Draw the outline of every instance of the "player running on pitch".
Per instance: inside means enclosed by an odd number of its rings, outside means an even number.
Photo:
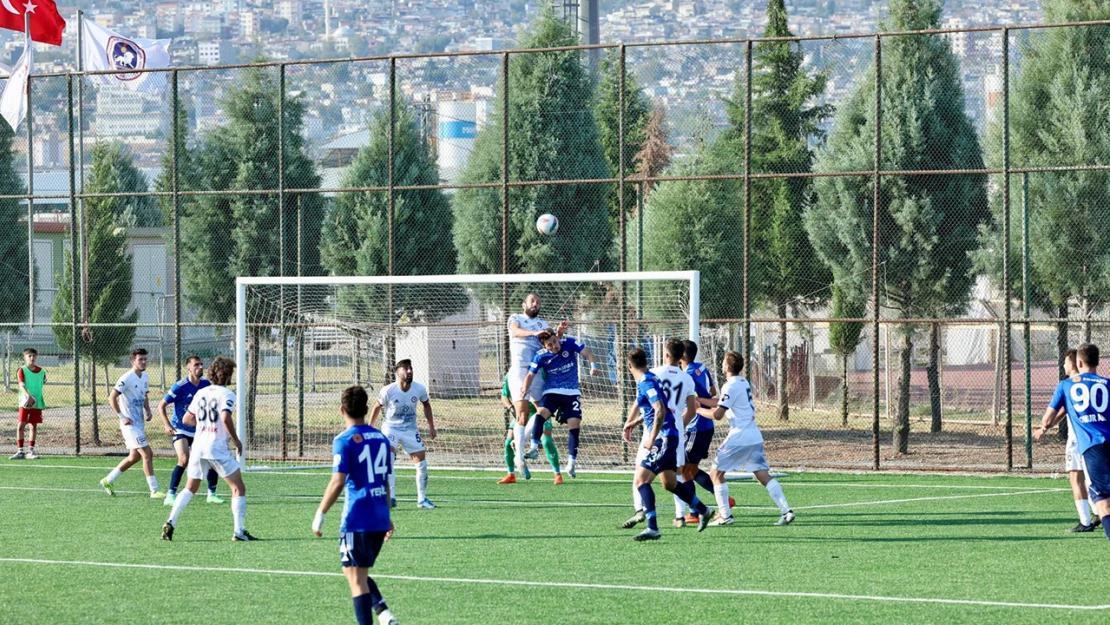
[[[368,406],[368,395],[362,386],[353,386],[342,391],[340,412],[349,427],[333,441],[333,473],[312,523],[312,532],[320,538],[326,514],[342,492],[345,498],[339,538],[342,569],[350,587],[356,619],[359,625],[373,625],[375,614],[380,625],[399,625],[387,605],[375,581],[369,575],[369,570],[375,563],[382,547],[395,528],[390,518],[391,490],[388,477],[392,472],[392,445],[385,435],[365,422]]]
[[[424,385],[413,381],[413,370],[411,360],[405,359],[396,362],[395,369],[396,382],[385,386],[380,389],[370,420],[372,426],[384,408],[382,431],[389,440],[395,454],[402,449],[409,454],[416,467],[417,507],[431,509],[436,507],[426,496],[428,477],[426,455],[426,450],[417,427],[416,404],[422,404],[424,417],[428,425],[428,440],[434,440],[437,434],[433,418],[429,395]],[[391,471],[389,475],[390,489],[395,501],[395,474]]]
[[[563,483],[563,479],[560,469],[559,453],[552,437],[552,425],[550,420],[544,420],[541,426],[542,432],[542,446],[555,475],[554,484],[559,485]],[[514,428],[510,426],[506,433],[504,445],[504,458],[507,471],[507,475],[496,483],[500,484],[516,484],[515,462]],[[515,424],[515,408],[511,400],[512,394],[510,387],[510,376],[507,372],[504,377],[501,395],[501,401]],[[534,404],[529,403],[529,420],[526,429],[535,435],[536,411]]]
[[[242,455],[243,446],[237,434],[233,418],[236,396],[228,387],[233,379],[236,363],[229,358],[217,357],[210,365],[207,376],[212,384],[196,393],[183,419],[185,423],[196,426],[196,434],[190,454],[186,487],[176,498],[169,518],[162,528],[162,539],[172,541],[179,517],[199,488],[201,481],[210,469],[214,469],[229,484],[231,491],[231,509],[233,516],[233,542],[259,540],[245,530],[246,502],[246,491],[237,457]],[[233,455],[229,442],[234,445],[235,451]]]
[[[755,420],[755,411],[749,382],[741,375],[744,364],[743,358],[737,351],[726,352],[722,365],[722,373],[728,378],[721,390],[720,400],[705,400],[714,407],[698,409],[700,414],[718,420],[728,417],[729,433],[717,450],[711,473],[716,497],[720,510],[720,517],[711,524],[719,527],[733,524],[726,472],[744,469],[753,473],[755,478],[765,487],[771,499],[780,510],[781,518],[774,524],[779,526],[791,524],[796,518],[784,495],[780,484],[770,474],[764,451],[764,440]]]
[[[1044,414],[1041,426],[1034,431],[1034,438],[1038,441],[1057,420],[1060,408],[1066,408],[1070,428],[1075,430],[1078,450],[1083,457],[1089,485],[1088,490],[1099,517],[1106,517],[1110,512],[1110,436],[1110,380],[1097,374],[1100,353],[1096,345],[1085,343],[1077,348],[1077,374],[1060,382],[1053,397]],[[1102,523],[1103,530],[1110,540],[1110,524]]]
[[[165,505],[172,506],[188,464],[191,447],[195,436],[195,426],[184,423],[184,416],[195,395],[199,390],[210,386],[210,381],[203,377],[203,362],[199,356],[192,355],[187,357],[185,367],[187,376],[173,384],[159,405],[158,409],[167,435],[171,438],[178,460],[172,472]],[[218,473],[213,469],[209,469],[207,476],[207,502],[211,504],[221,504],[225,501],[216,495],[216,487],[218,480]],[[174,415],[171,420],[166,411],[169,405],[173,405]]]
[[[648,451],[636,467],[635,485],[639,492],[642,503],[642,519],[647,521],[648,527],[633,538],[638,541],[657,540],[661,537],[656,517],[654,492],[650,484],[658,474],[665,489],[677,495],[700,514],[699,531],[704,531],[712,511],[696,498],[692,483],[677,481],[675,471],[677,467],[679,438],[674,414],[666,406],[662,388],[657,377],[648,370],[647,354],[641,349],[634,349],[628,355],[628,367],[637,383],[636,407],[640,415],[629,419],[624,427],[624,438],[630,441],[632,429],[643,422],[647,434],[640,445]],[[630,523],[626,522],[623,527],[630,528],[640,521]]]
[[[539,400],[542,394],[544,381],[535,377],[530,387],[524,389],[523,382],[536,353],[542,348],[537,336],[540,332],[549,328],[547,322],[537,317],[540,310],[540,298],[533,293],[526,296],[522,302],[522,312],[509,317],[508,328],[510,347],[510,388],[516,412],[516,424],[514,428],[514,438],[517,450],[524,450],[526,441],[526,426],[528,419],[530,402]],[[531,479],[526,459],[538,457],[538,452],[534,449],[529,449],[525,452],[516,454],[516,469],[521,472],[526,479]],[[567,321],[562,321],[556,330],[557,335],[561,338],[567,326]]]
[[[542,427],[546,420],[555,416],[560,423],[568,426],[568,473],[572,478],[576,477],[577,454],[580,442],[581,413],[581,395],[579,387],[578,354],[582,354],[590,363],[590,375],[598,375],[599,368],[594,354],[578,339],[569,336],[561,338],[553,331],[549,329],[541,332],[537,337],[544,348],[536,353],[522,384],[521,395],[525,393],[541,369],[545,375],[543,395],[536,416],[536,427]]]

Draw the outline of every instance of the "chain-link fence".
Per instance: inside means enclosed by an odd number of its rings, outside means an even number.
[[[703,359],[714,371],[729,348],[745,353],[760,420],[775,465],[996,470],[1058,466],[1063,442],[1032,443],[1029,434],[1061,372],[1066,346],[1107,338],[1110,233],[1110,24],[1104,22],[732,41],[577,46],[574,31],[549,15],[525,34],[520,50],[164,69],[165,88],[155,94],[103,86],[94,72],[33,76],[30,114],[17,133],[0,127],[1,358],[0,438],[14,439],[16,374],[24,348],[34,347],[48,372],[45,422],[37,437],[42,453],[107,453],[120,449],[118,427],[105,399],[134,346],[150,351],[152,398],[178,379],[186,355],[214,356],[231,352],[235,276],[395,275],[700,269]],[[383,372],[361,372],[357,353],[341,353],[325,335],[299,332],[260,355],[260,383],[282,390],[282,428],[298,427],[296,389],[331,390],[351,380],[379,382]],[[561,220],[556,237],[537,234],[534,220],[545,212]],[[492,338],[482,344],[483,359],[504,357]],[[499,389],[491,381],[481,392],[495,406]],[[636,293],[621,301],[635,319]]]

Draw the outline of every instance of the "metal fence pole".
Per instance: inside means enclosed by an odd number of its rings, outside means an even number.
[[[618,67],[618,191],[619,255],[618,267],[622,272],[627,270],[627,230],[624,191],[625,193],[625,122],[626,46],[622,44],[619,48]],[[628,412],[628,387],[629,383],[627,369],[621,366],[622,354],[618,353],[613,356],[618,367],[619,393],[621,400],[621,424],[625,423]],[[621,282],[620,291],[618,337],[615,345],[623,345],[628,338],[627,315],[627,282]],[[622,438],[622,461],[627,464],[629,445]]]
[[[1013,416],[1011,351],[1012,321],[1010,296],[1011,292],[1010,275],[1010,231],[1011,227],[1010,168],[1009,95],[1009,28],[1002,28],[1002,76],[1003,84],[1002,103],[1003,125],[1003,176],[1002,187],[1003,209],[1003,277],[1004,335],[1001,341],[1001,365],[1004,369],[1004,382],[1006,461],[1007,470],[1013,470]]]
[[[1029,320],[1030,312],[1030,291],[1029,226],[1028,181],[1028,173],[1022,173],[1022,288],[1024,360],[1024,382],[1026,435],[1025,440],[1026,468],[1033,469],[1032,410],[1031,385],[1031,328]],[[1008,133],[1008,127],[1003,131]]]
[[[872,470],[880,470],[880,420],[879,397],[879,352],[878,345],[880,310],[878,269],[879,261],[879,216],[881,196],[881,158],[882,124],[881,85],[882,81],[881,56],[881,37],[876,35],[874,39],[875,77],[874,97],[875,111],[875,128],[873,166],[873,199],[872,244],[872,355],[873,412],[872,417]]]
[[[78,304],[77,277],[78,273],[77,257],[77,224],[76,213],[77,207],[76,194],[74,137],[75,133],[73,86],[73,74],[68,74],[67,79],[67,109],[69,161],[68,166],[69,183],[70,253],[71,270],[70,275],[71,303],[71,337],[73,358],[74,438],[75,455],[81,455],[80,419],[81,415],[80,396],[80,340],[78,326]]]
[[[508,246],[509,230],[508,226],[509,216],[509,165],[510,161],[509,134],[509,99],[510,95],[509,80],[509,53],[505,52],[502,56],[502,108],[501,112],[503,153],[502,158],[502,174],[501,197],[502,201],[501,230],[501,272],[507,275],[509,254]],[[508,283],[502,283],[501,304],[501,330],[502,334],[501,349],[505,365],[501,369],[506,370],[509,360],[509,340],[506,325],[509,314],[508,309]]]
[[[305,426],[304,415],[305,402],[304,389],[306,376],[304,371],[305,363],[305,331],[302,326],[297,332],[297,362],[296,366],[297,406],[297,457],[303,457],[305,442]],[[303,195],[297,195],[297,261],[296,274],[299,278],[303,273]],[[303,287],[297,286],[297,317],[298,323],[303,323],[302,310],[302,301]]]
[[[745,112],[743,188],[743,241],[742,245],[743,267],[742,292],[743,320],[743,346],[744,360],[747,364],[749,377],[753,378],[752,369],[751,329],[750,273],[751,253],[750,245],[751,219],[751,172],[752,96],[752,77],[753,45],[749,39],[745,44]]]
[[[277,191],[278,205],[278,268],[279,276],[285,276],[285,143],[286,139],[284,113],[286,65],[280,63],[278,79],[277,125],[278,137],[277,153],[278,163],[278,187]],[[288,439],[287,435],[288,419],[288,400],[287,395],[288,373],[288,343],[286,334],[285,289],[281,287],[279,295],[279,321],[280,325],[279,334],[281,345],[281,430],[280,453],[282,461],[288,459]],[[260,350],[256,357],[262,356]]]
[[[178,70],[174,69],[171,73],[172,129],[171,159],[172,225],[174,272],[174,364],[175,378],[181,378],[182,342],[182,333],[181,320],[182,304],[181,271],[180,267],[181,255],[181,248],[180,225],[181,227],[179,164],[179,144],[181,131],[178,112],[180,105]],[[238,365],[245,366],[245,362]]]
[[[33,178],[34,158],[32,93],[31,84],[33,77],[29,74],[27,78],[26,109],[27,165],[27,205],[28,269],[29,301],[29,325],[33,328],[35,321],[36,279],[34,253],[34,191]],[[29,13],[24,15],[29,21]]]
[[[396,57],[391,57],[389,63],[389,99],[387,143],[387,184],[388,188],[387,207],[387,275],[391,276],[395,275],[395,234],[396,226],[395,203],[395,141],[397,97],[396,90]],[[393,364],[396,360],[396,352],[394,288],[391,283],[387,288],[387,301],[388,333],[386,339],[386,354],[382,381],[383,385],[391,382],[393,373]]]

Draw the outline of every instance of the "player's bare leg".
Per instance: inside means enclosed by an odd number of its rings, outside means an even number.
[[[17,430],[17,449],[15,454],[10,457],[11,460],[18,460],[26,458],[23,450],[25,429],[28,424],[22,421],[18,423]]]
[[[138,449],[131,449],[128,454],[105,478],[100,481],[100,484],[109,495],[114,496],[114,483],[120,476],[124,472],[139,462],[142,458]]]
[[[398,621],[392,614],[387,606],[376,584],[370,576],[368,568],[362,567],[344,567],[343,570],[350,587],[356,615],[359,625],[373,625],[373,619],[376,614],[380,625],[398,625]]]
[[[795,514],[790,507],[785,497],[781,486],[770,474],[767,470],[753,471],[754,477],[765,487],[770,498],[780,510],[782,516],[776,525],[787,525],[793,522],[795,518]]]
[[[160,499],[166,496],[159,491],[157,480],[154,474],[153,459],[153,452],[149,445],[139,448],[138,450],[142,463],[143,470],[152,498]]]
[[[169,517],[162,529],[162,540],[172,541],[174,531],[179,517],[199,488],[200,484],[200,480],[190,478],[186,482],[185,489],[179,493],[175,500]]]
[[[428,472],[426,458],[426,453],[424,450],[410,454],[410,458],[414,462],[416,471],[417,507],[431,509],[436,506],[426,498],[426,493],[428,478]]]
[[[35,444],[37,432],[37,424],[32,422],[28,424],[30,428],[30,435],[28,441],[28,451],[25,458],[33,460],[37,458],[35,451]]]

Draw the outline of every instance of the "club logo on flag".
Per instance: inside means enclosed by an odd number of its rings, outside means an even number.
[[[115,75],[119,80],[126,81],[134,80],[143,74],[134,71],[144,69],[146,64],[146,52],[132,40],[116,36],[110,36],[107,43],[106,54],[113,70],[133,70]]]

